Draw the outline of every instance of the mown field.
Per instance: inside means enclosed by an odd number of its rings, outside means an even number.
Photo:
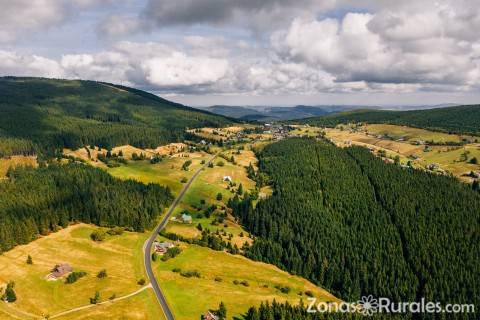
[[[0,256],[0,283],[4,284],[10,281],[14,281],[18,301],[8,304],[0,302],[0,318],[17,315],[21,318],[37,318],[48,315],[53,316],[58,313],[88,304],[96,291],[100,292],[102,302],[113,296],[120,297],[131,293],[141,288],[137,283],[138,279],[145,278],[142,256],[142,246],[148,235],[139,233],[126,232],[117,236],[108,236],[103,242],[95,242],[90,239],[90,235],[97,227],[84,224],[77,224],[36,240],[26,245],[18,246]],[[137,296],[120,301],[69,314],[58,319],[92,319],[109,318],[111,314],[124,315],[118,319],[158,319],[159,310],[148,289]],[[49,274],[54,265],[59,263],[69,263],[77,271],[84,271],[88,274],[73,284],[66,284],[64,279],[59,279],[55,281],[46,281],[45,276]],[[97,278],[97,274],[101,269],[106,269],[108,277],[101,279]],[[28,254],[33,258],[33,265],[26,264]]]
[[[161,185],[170,187],[170,188],[174,194],[179,192],[183,185],[181,181],[184,178],[188,179],[193,175],[196,170],[202,166],[202,160],[206,161],[212,156],[206,153],[200,152],[191,153],[185,152],[174,156],[165,158],[160,162],[156,164],[151,164],[148,160],[134,161],[129,161],[128,165],[123,165],[113,168],[108,168],[107,171],[114,176],[123,179],[133,179],[145,183],[157,183]],[[188,171],[182,170],[182,165],[188,160],[192,161]]]
[[[4,158],[0,158],[0,178],[5,176],[7,172],[10,167],[25,166],[31,166],[36,167],[37,165],[37,161],[36,157],[32,156],[10,156],[12,157]]]
[[[412,141],[434,141],[435,143],[448,142],[461,142],[463,139],[474,140],[474,137],[456,135],[430,131],[426,130],[399,126],[381,124],[379,125],[373,125],[363,126],[358,130],[354,130],[346,126],[342,129],[336,128],[327,128],[323,130],[328,138],[332,140],[336,145],[340,146],[359,145],[375,151],[384,150],[389,158],[393,158],[399,156],[402,164],[407,164],[410,160],[414,167],[425,168],[429,165],[433,164],[437,164],[441,170],[450,173],[464,181],[471,182],[471,178],[466,176],[469,172],[480,170],[480,165],[468,163],[475,157],[480,161],[480,144],[476,143],[471,143],[460,146],[430,146],[427,148],[423,145],[414,145]],[[386,135],[398,140],[392,140],[380,137]],[[406,141],[397,141],[402,138]],[[303,130],[312,129],[312,128],[301,129]],[[461,155],[466,152],[466,156]]]
[[[182,244],[183,252],[178,256],[165,262],[160,260],[154,262],[155,272],[173,312],[178,320],[186,320],[197,319],[209,309],[216,309],[221,301],[225,302],[229,318],[243,314],[252,306],[267,300],[288,301],[292,303],[299,303],[302,298],[305,302],[307,298],[305,291],[309,291],[320,300],[327,301],[336,301],[337,299],[326,291],[299,277],[291,275],[273,266],[259,262],[254,262],[242,256],[225,253],[194,245]],[[200,274],[200,278],[193,277],[188,278],[172,271],[175,267],[185,271],[197,270]],[[289,287],[289,293],[282,293],[277,287]],[[246,281],[245,284],[234,284],[234,281]]]

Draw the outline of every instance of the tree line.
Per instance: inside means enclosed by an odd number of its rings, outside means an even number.
[[[47,167],[35,169],[27,167],[18,167],[7,172],[7,180],[0,183],[0,252],[8,250],[17,245],[28,243],[41,235],[45,235],[61,227],[65,227],[74,222],[92,223],[97,225],[110,227],[121,226],[133,231],[143,231],[152,226],[165,207],[171,203],[173,197],[169,189],[155,184],[146,185],[130,180],[124,181],[114,178],[102,170],[81,164],[72,164],[60,165],[52,164]]]

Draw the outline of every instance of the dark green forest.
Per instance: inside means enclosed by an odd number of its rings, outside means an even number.
[[[55,80],[51,79],[3,77],[0,82],[0,157],[18,154],[46,153],[51,154],[56,150],[64,147],[77,148],[87,145],[95,145],[107,148],[119,145],[130,144],[141,148],[152,147],[189,138],[184,129],[207,126],[217,127],[232,123],[227,118],[191,108],[165,100],[152,94],[135,89],[92,81],[66,80]]]
[[[263,303],[258,307],[251,307],[241,320],[356,320],[369,319],[374,320],[399,319],[411,319],[411,316],[405,315],[397,315],[377,313],[367,317],[360,314],[348,313],[330,313],[308,312],[307,305],[308,303],[297,305],[292,305],[287,302],[282,304],[275,301],[271,303]]]
[[[299,120],[293,122],[298,123],[303,123],[318,126],[325,126],[329,127],[344,123],[381,123],[403,125],[451,133],[480,135],[480,105],[471,105],[467,106],[463,106],[440,108],[424,110],[398,111],[372,110],[359,110]]]
[[[37,237],[66,226],[72,222],[82,222],[111,227],[120,226],[136,231],[142,231],[153,226],[157,218],[165,207],[171,203],[172,197],[169,189],[155,184],[146,185],[130,180],[124,181],[114,178],[102,170],[80,164],[56,165],[52,164],[48,167],[36,169],[24,167],[9,170],[6,181],[0,182],[0,253],[20,244],[28,243]]]
[[[288,139],[268,146],[258,153],[260,174],[267,176],[274,189],[273,195],[252,207],[252,201],[247,195],[244,200],[235,197],[228,204],[256,239],[246,253],[246,257],[274,264],[285,270],[301,275],[322,286],[346,301],[356,301],[362,296],[371,294],[377,297],[387,297],[395,301],[419,301],[423,296],[427,300],[445,303],[480,303],[480,193],[452,178],[387,164],[370,154],[367,149],[356,147],[341,149],[326,142],[309,139]]]

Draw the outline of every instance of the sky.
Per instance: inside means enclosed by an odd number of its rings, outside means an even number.
[[[476,0],[193,0],[0,0],[0,75],[29,76],[107,81],[147,90],[171,100],[193,106],[204,106],[217,104],[236,105],[276,105],[283,106],[300,104],[319,105],[331,104],[366,105],[418,105],[448,103],[471,104],[480,102],[480,2]]]

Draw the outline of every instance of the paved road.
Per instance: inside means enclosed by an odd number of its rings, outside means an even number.
[[[171,310],[162,291],[159,286],[152,269],[151,260],[151,250],[153,243],[156,238],[158,234],[167,224],[173,212],[178,204],[181,200],[188,189],[192,183],[204,168],[208,166],[208,164],[214,160],[217,155],[214,156],[199,169],[198,169],[190,179],[184,186],[180,192],[173,202],[164,218],[161,221],[154,230],[152,234],[149,238],[145,243],[143,248],[144,254],[144,262],[147,274],[155,293],[164,313],[167,320],[173,320],[175,319]]]

